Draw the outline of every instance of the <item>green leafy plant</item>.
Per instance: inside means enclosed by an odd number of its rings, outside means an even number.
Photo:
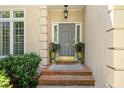
[[[51,63],[54,63],[56,58],[56,54],[59,49],[60,49],[60,45],[59,44],[51,43],[50,44],[50,59]]]
[[[51,43],[50,44],[50,51],[53,52],[57,52],[59,50],[60,46],[59,44]]]
[[[0,71],[0,88],[11,88],[12,86],[10,83],[10,79],[8,75],[6,73],[5,69],[1,70]]]
[[[76,52],[81,52],[84,47],[84,44],[80,42],[76,44],[75,43],[75,48]]]
[[[76,44],[75,43],[75,47],[77,58],[80,63],[84,63],[84,44],[80,42]]]
[[[35,53],[29,53],[31,54],[17,55],[11,55],[8,57],[1,60],[0,65],[0,69],[5,68],[7,72],[11,79],[11,83],[15,86],[13,87],[36,87],[38,82],[37,81],[37,71],[36,73],[40,60],[41,62],[40,56]]]

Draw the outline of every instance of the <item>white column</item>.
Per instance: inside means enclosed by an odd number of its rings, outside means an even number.
[[[106,33],[107,39],[106,38],[107,48],[106,54],[107,62],[107,81],[108,85],[110,85],[112,87],[124,87],[124,6],[113,6],[110,12],[108,12],[108,15],[112,15],[111,16],[112,27],[107,29]]]
[[[44,65],[48,65],[49,61],[48,63],[49,56],[48,47],[48,11],[47,6],[43,5],[45,6],[40,6],[39,10],[40,8],[40,26],[41,30],[40,37],[40,55],[42,59],[41,64]]]

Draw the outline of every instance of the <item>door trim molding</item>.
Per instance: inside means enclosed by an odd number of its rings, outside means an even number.
[[[83,42],[82,39],[83,34],[82,36],[83,32],[82,29],[83,31],[82,27],[82,25],[83,27],[82,22],[52,22],[52,42],[57,43],[58,45],[59,41],[59,24],[64,23],[62,24],[66,23],[64,24],[70,23],[74,23],[75,25],[75,43],[78,43],[76,42],[77,40],[77,25],[80,25],[80,42]],[[57,42],[54,42],[54,26],[57,26]],[[57,59],[55,60],[59,60],[59,54],[57,54]],[[75,51],[75,55],[74,59],[77,60],[76,57],[76,53]]]

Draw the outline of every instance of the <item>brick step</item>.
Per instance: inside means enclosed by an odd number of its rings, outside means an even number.
[[[69,70],[71,71],[64,70],[66,71],[62,70],[64,71],[44,71],[43,70],[42,75],[75,75],[84,76],[88,76],[92,75],[92,72],[88,71],[79,71],[73,70],[75,71],[71,70],[73,71]]]
[[[93,77],[94,76],[79,76],[65,75],[41,75],[41,76],[38,81],[39,85],[57,85],[70,86],[74,85],[85,86],[94,86],[95,85],[95,81]]]
[[[75,75],[84,76],[88,76],[92,75],[92,72],[87,65],[84,64],[80,66],[82,66],[82,69],[76,69],[76,68],[72,70],[67,69],[61,70],[51,70],[50,68],[52,65],[47,66],[46,68],[42,70],[41,75]],[[60,67],[61,69],[62,64]],[[60,65],[55,65],[58,66]]]

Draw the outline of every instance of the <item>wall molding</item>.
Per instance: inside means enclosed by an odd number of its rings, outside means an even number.
[[[123,50],[124,52],[124,47],[108,47],[109,50]]]
[[[107,65],[106,64],[107,67],[115,71],[124,71],[124,68],[120,68],[114,67]]]
[[[124,6],[114,6],[107,12],[108,14],[115,10],[124,10]]]
[[[116,28],[111,28],[106,31],[107,32],[114,30]]]
[[[111,28],[105,31],[108,32],[109,32],[113,30],[124,30],[124,28]]]

